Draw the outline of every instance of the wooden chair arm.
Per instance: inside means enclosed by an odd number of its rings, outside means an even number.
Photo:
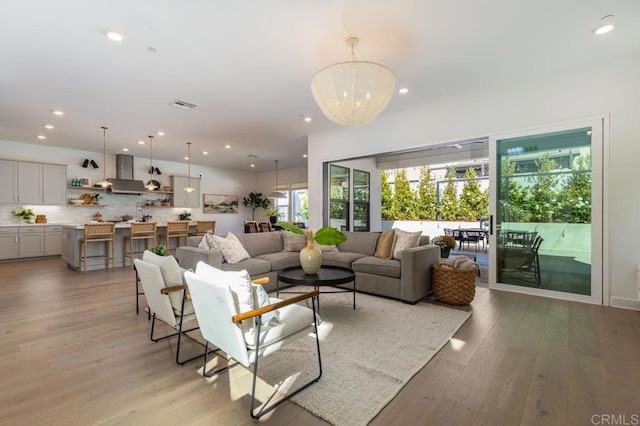
[[[178,285],[174,286],[166,287],[162,289],[161,290],[161,294],[168,294],[172,292],[185,290],[187,289],[187,285],[183,284],[182,285]]]
[[[260,285],[269,283],[269,277],[263,277],[252,280],[252,282],[253,284]]]
[[[247,319],[253,318],[289,305],[295,303],[305,300],[310,298],[319,296],[320,292],[317,290],[315,290],[310,292],[300,295],[263,307],[239,314],[232,316],[232,322],[237,323]]]

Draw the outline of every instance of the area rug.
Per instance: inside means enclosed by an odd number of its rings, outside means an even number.
[[[319,329],[323,374],[319,381],[296,396],[292,400],[315,415],[335,425],[363,425],[368,423],[436,353],[440,350],[471,315],[467,310],[450,308],[422,302],[413,306],[392,300],[358,293],[356,297],[357,309],[352,310],[352,295],[348,293],[321,294],[320,315],[322,319]],[[277,351],[274,355],[262,358],[259,364],[259,376],[270,384],[278,386],[280,390],[294,389],[317,373],[314,342],[311,338],[299,340]]]

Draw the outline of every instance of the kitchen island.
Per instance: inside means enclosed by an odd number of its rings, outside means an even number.
[[[80,270],[80,240],[84,235],[84,224],[67,224],[62,226],[62,259],[69,267],[76,270]],[[124,237],[130,235],[131,224],[128,222],[119,222],[115,224],[115,263],[117,268],[123,266],[123,253]],[[97,259],[88,259],[87,270],[105,269],[105,264],[104,259],[95,258]],[[88,256],[101,255],[104,251],[104,244],[88,244]],[[166,223],[157,222],[157,229],[158,235],[164,233],[166,227]],[[195,231],[196,222],[190,222],[190,233]],[[136,251],[142,250],[144,242],[138,241],[139,246]],[[157,244],[161,243],[157,238]],[[176,247],[170,247],[173,251]],[[128,261],[126,266],[129,266]]]

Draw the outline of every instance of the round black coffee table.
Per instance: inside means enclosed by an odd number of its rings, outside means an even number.
[[[323,286],[335,286],[348,283],[353,282],[353,289],[341,289],[338,291],[321,291],[324,293],[353,292],[353,310],[356,306],[355,295],[356,289],[355,278],[355,274],[353,270],[347,268],[334,266],[322,266],[317,274],[310,275],[305,273],[301,267],[294,267],[284,268],[278,271],[276,287],[276,298],[281,291],[279,289],[279,283],[282,282],[287,284],[309,286],[318,291]],[[294,293],[290,292],[282,291],[282,293]]]

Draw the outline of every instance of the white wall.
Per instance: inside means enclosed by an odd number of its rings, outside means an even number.
[[[603,286],[610,288],[611,304],[638,309],[637,266],[640,262],[640,195],[636,189],[638,162],[640,158],[640,109],[640,56],[633,56],[555,76],[459,98],[380,118],[367,126],[352,128],[338,128],[333,132],[311,135],[308,141],[309,190],[314,196],[310,198],[310,224],[315,227],[321,224],[321,201],[316,194],[322,194],[322,166],[323,162],[471,138],[532,127],[537,127],[610,113],[609,146],[610,163],[604,166],[610,171],[603,185],[610,199],[605,216],[609,215],[609,221],[603,225],[609,228],[610,248],[609,263],[610,273]]]
[[[102,179],[103,175],[102,153],[66,149],[48,146],[45,144],[27,144],[0,140],[0,158],[5,159],[48,163],[67,164],[67,179],[69,183],[73,177],[88,178],[92,184]],[[148,199],[157,199],[166,196],[159,194],[145,194],[141,196],[112,194],[101,192],[105,196],[101,203],[106,207],[94,208],[84,208],[61,206],[33,206],[36,214],[46,214],[49,223],[86,223],[96,211],[101,212],[104,220],[115,220],[126,214],[135,215],[136,202]],[[256,173],[250,172],[221,169],[191,164],[191,177],[201,177],[200,194],[227,194],[238,195],[240,200],[256,187]],[[193,220],[216,220],[216,234],[224,235],[228,232],[243,232],[243,221],[251,219],[251,210],[241,205],[238,214],[203,214],[202,207],[186,210],[191,211]],[[153,178],[165,185],[170,185],[169,175],[187,175],[187,164],[183,163],[154,160],[154,166],[159,168],[162,174]],[[185,210],[177,208],[146,208],[145,212],[151,214],[156,221],[177,220],[179,214]],[[145,181],[149,179],[148,170],[149,158],[134,157],[134,178]],[[0,223],[10,223],[14,220],[10,212],[17,206],[0,206]],[[107,177],[115,177],[115,155],[107,154]],[[90,165],[87,169],[80,167],[84,159],[92,159],[97,162],[100,168],[94,170]],[[68,190],[68,198],[79,195],[82,191]]]

